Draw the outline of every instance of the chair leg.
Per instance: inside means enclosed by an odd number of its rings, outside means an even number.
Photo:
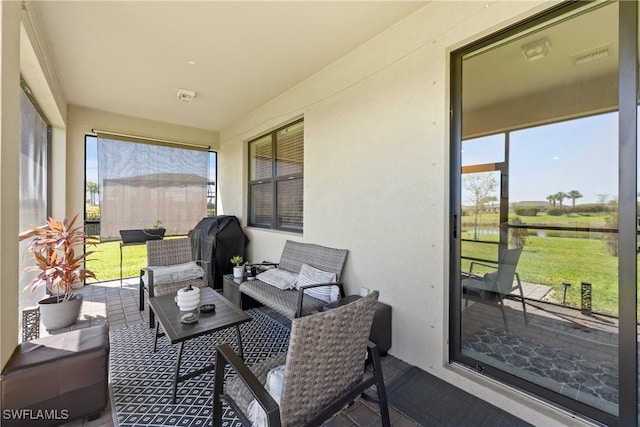
[[[154,328],[156,322],[155,321],[155,313],[150,308],[149,313],[149,328]]]
[[[159,329],[159,322],[156,322],[155,334],[153,351],[155,354],[157,350],[157,345],[158,337],[160,336]]]
[[[503,320],[505,327],[505,331],[509,333],[507,318],[504,306],[504,300],[502,296],[503,295],[499,295],[499,304],[501,309]]]
[[[518,280],[518,285],[522,304],[523,312],[525,326],[528,326],[528,321],[526,307],[525,300],[521,284],[520,284]]]
[[[379,354],[377,347],[374,347],[370,352],[373,364],[373,368],[379,403],[381,420],[383,427],[389,427],[391,426],[386,392]]]
[[[139,290],[139,311],[144,311],[144,284],[142,280],[143,279],[140,279]]]
[[[517,283],[518,288],[520,295],[521,300],[523,309],[523,314],[524,318],[525,326],[528,326],[528,321],[526,309],[525,299],[519,275],[516,271],[515,276]]]
[[[216,351],[215,361],[214,380],[214,388],[212,418],[212,426],[222,426],[222,402],[221,397],[223,393],[224,375],[226,364],[226,360]]]
[[[523,310],[523,314],[524,318],[525,326],[528,326],[528,321],[526,309],[526,306],[524,297],[523,296],[521,300],[522,302]]]

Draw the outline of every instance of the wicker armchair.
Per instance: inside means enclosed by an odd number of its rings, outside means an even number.
[[[194,273],[193,264],[186,266],[193,261],[191,243],[189,238],[179,238],[181,239],[151,240],[146,242],[147,256],[147,267],[140,271],[140,300],[139,307],[140,311],[144,311],[145,290],[149,297],[159,296],[177,293],[179,289],[189,285],[201,288],[207,286],[205,273],[206,269],[206,261],[195,261],[198,265]],[[168,279],[163,268],[173,266],[175,271],[180,270],[183,265],[190,268],[191,272],[185,275],[175,274],[176,278],[182,276],[187,278],[181,280]],[[151,311],[149,315],[149,327],[155,327],[155,314]]]
[[[265,360],[248,368],[226,343],[217,347],[214,382],[213,415],[213,426],[222,426],[222,401],[228,402],[246,425],[251,425],[248,415],[248,409],[254,399],[266,414],[268,426],[302,426],[321,425],[375,383],[377,389],[382,425],[390,426],[388,406],[377,347],[368,340],[378,295],[377,290],[365,297],[335,309],[292,320],[292,326],[288,352]],[[284,379],[279,405],[264,386],[269,370],[284,364]],[[224,375],[227,364],[239,375],[230,378],[225,387]],[[373,362],[373,375],[364,369],[367,350]]]
[[[508,330],[508,326],[504,300],[508,298],[514,298],[513,292],[518,290],[518,296],[521,302],[525,325],[528,325],[525,300],[520,278],[516,270],[517,266],[523,247],[522,246],[510,249],[505,249],[501,254],[497,265],[478,262],[476,261],[471,262],[469,272],[463,275],[467,277],[462,281],[463,293],[465,300],[467,306],[470,299],[476,302],[488,304],[497,304],[501,309],[505,330]],[[473,272],[473,268],[477,265],[496,270],[483,275],[479,275]]]

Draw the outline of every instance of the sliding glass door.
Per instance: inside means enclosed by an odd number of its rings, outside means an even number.
[[[628,424],[631,416],[635,425],[637,392],[636,367],[636,258],[638,221],[636,211],[636,138],[626,130],[636,128],[637,89],[633,79],[625,76],[625,66],[635,75],[635,60],[636,40],[624,39],[630,29],[635,34],[635,20],[626,18],[629,5],[615,2],[563,5],[452,54],[452,99],[454,115],[452,125],[452,264],[451,268],[452,360],[588,417],[611,425]],[[632,121],[619,100],[631,90]]]

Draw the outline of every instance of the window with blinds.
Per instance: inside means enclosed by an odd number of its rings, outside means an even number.
[[[298,232],[303,232],[303,186],[304,154],[304,121],[299,120],[253,140],[249,142],[249,225],[259,227]]]

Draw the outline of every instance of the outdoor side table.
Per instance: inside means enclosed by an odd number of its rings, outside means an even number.
[[[199,320],[192,324],[182,324],[181,317],[187,312],[181,312],[174,299],[175,295],[167,295],[149,298],[149,305],[154,312],[159,323],[163,328],[171,343],[179,345],[176,359],[172,397],[172,402],[176,402],[178,383],[213,370],[213,363],[194,371],[181,375],[180,371],[181,359],[185,344],[188,340],[213,333],[231,327],[235,327],[240,355],[243,359],[243,352],[239,325],[252,320],[251,316],[234,305],[211,288],[205,287],[200,290],[200,304],[215,304],[215,311],[211,313],[199,313]],[[155,341],[159,334],[157,326]],[[215,352],[211,351],[212,359]]]

